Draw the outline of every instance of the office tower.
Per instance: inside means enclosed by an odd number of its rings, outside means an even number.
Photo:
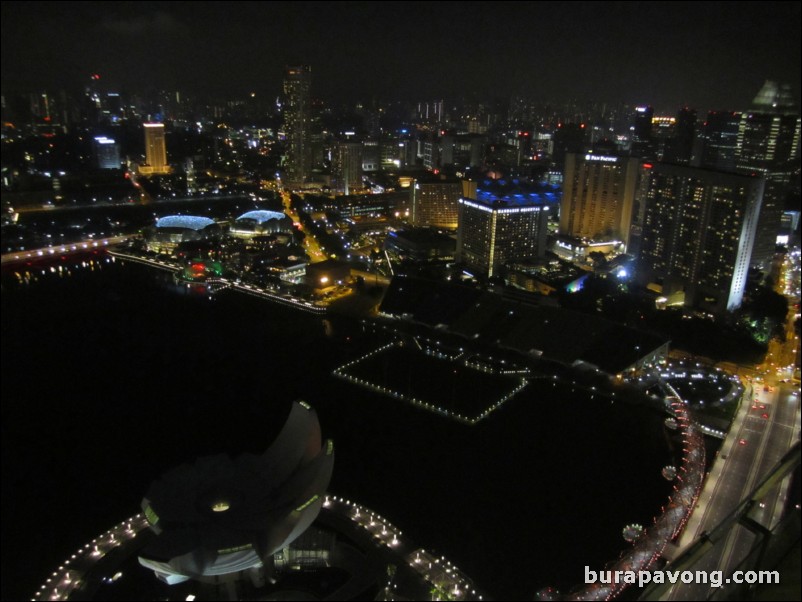
[[[697,117],[696,110],[685,107],[678,111],[673,128],[673,134],[667,142],[663,156],[663,160],[666,162],[690,165],[693,157],[694,145],[696,137],[696,129]]]
[[[335,145],[332,157],[332,175],[335,181],[336,190],[347,195],[353,193],[353,189],[362,188],[362,143],[353,141],[338,141]]]
[[[588,139],[587,132],[584,124],[576,123],[559,124],[554,133],[552,149],[553,150],[552,161],[560,169],[564,167],[565,158],[567,153],[582,153],[586,150]]]
[[[368,139],[364,139],[361,144],[361,169],[365,172],[374,172],[379,170],[380,166],[381,154],[379,140],[374,138],[370,138]]]
[[[710,111],[702,127],[702,150],[699,165],[706,168],[730,172],[735,171],[737,150],[738,150],[738,133],[742,113],[725,111]]]
[[[638,279],[641,284],[661,293],[666,298],[684,297],[685,304],[715,313],[738,308],[741,304],[746,283],[765,183],[762,178],[737,174],[730,174],[677,165],[655,164],[651,169],[645,199],[645,212],[638,268]]]
[[[394,171],[406,166],[407,162],[407,148],[412,145],[411,141],[389,133],[384,133],[380,140],[380,161],[381,169],[385,171]]]
[[[96,162],[97,169],[121,169],[121,164],[119,146],[114,140],[103,136],[98,136],[94,138],[94,151]]]
[[[619,240],[628,245],[634,200],[641,162],[638,158],[600,155],[590,153],[583,155],[568,153],[566,157],[564,176],[564,192],[561,203],[559,234],[598,241]]]
[[[494,182],[485,179],[472,197],[459,199],[457,250],[457,260],[465,265],[470,272],[491,277],[497,274],[507,261],[531,260],[544,257],[548,215],[558,200],[555,189],[544,185],[536,186],[517,181],[508,182]]]
[[[164,124],[160,123],[144,123],[146,162],[146,166],[140,166],[140,172],[144,174],[164,174],[169,173],[169,167],[167,163],[167,159],[165,139]]]
[[[197,191],[197,186],[194,162],[192,158],[187,158],[184,164],[185,173],[186,177],[186,181],[187,193],[191,195],[195,194]]]
[[[458,222],[459,200],[463,195],[463,186],[461,181],[456,178],[439,177],[434,175],[426,175],[416,179],[411,187],[411,222],[414,226],[421,227],[429,226],[453,230],[457,229]]]
[[[443,166],[450,166],[455,164],[455,152],[456,140],[454,136],[450,135],[445,135],[440,137],[440,164]]]
[[[423,160],[423,166],[430,170],[438,169],[441,165],[441,145],[439,140],[432,138],[430,138],[422,142],[421,148],[422,147],[421,155]]]
[[[302,183],[306,182],[311,174],[311,122],[310,107],[311,67],[306,65],[286,67],[284,81],[285,108],[284,123],[287,137],[288,157],[287,163],[288,179],[293,182]]]
[[[655,158],[656,151],[653,133],[653,127],[654,109],[650,106],[637,106],[635,110],[632,128],[632,134],[631,155],[645,158]]]
[[[639,106],[635,109],[633,129],[633,139],[637,141],[646,141],[650,140],[652,136],[652,132],[654,113],[653,107],[649,106]]]
[[[532,133],[528,131],[522,131],[518,133],[518,142],[517,147],[518,151],[517,156],[517,165],[520,166],[527,162],[531,161],[532,157]]]
[[[672,116],[664,115],[655,115],[652,119],[651,141],[654,152],[654,157],[660,160],[664,160],[666,153],[670,152],[670,146],[675,134],[676,118]]]
[[[794,172],[798,169],[800,141],[800,116],[794,105],[787,87],[778,86],[775,82],[767,81],[754,100],[751,111],[742,113],[737,136],[738,151],[736,161],[736,169],[742,173],[763,175],[766,180],[766,188],[758,228],[756,244],[752,260],[753,265],[765,268],[773,257],[782,214]]]

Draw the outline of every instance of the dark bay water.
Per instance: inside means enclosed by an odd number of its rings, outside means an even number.
[[[28,285],[5,273],[2,293],[3,573],[3,598],[27,597],[64,558],[111,525],[135,513],[150,482],[171,467],[207,454],[265,450],[281,426],[293,399],[305,399],[317,409],[325,437],[334,439],[337,453],[331,491],[360,501],[394,522],[420,546],[445,554],[493,596],[528,599],[545,584],[565,587],[581,581],[585,564],[599,568],[625,548],[620,529],[630,521],[647,524],[667,498],[669,486],[660,476],[660,468],[671,460],[660,417],[642,408],[602,400],[547,382],[535,382],[490,418],[471,428],[355,387],[330,375],[333,369],[382,341],[374,334],[365,339],[336,321],[330,337],[321,319],[235,293],[225,292],[211,301],[201,295],[182,293],[168,277],[141,266],[102,263],[100,268],[74,270],[71,276],[45,275]]]

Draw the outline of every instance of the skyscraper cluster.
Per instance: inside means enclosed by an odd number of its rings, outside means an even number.
[[[653,288],[668,300],[674,295],[675,301],[717,313],[738,308],[742,301],[756,237],[758,219],[766,181],[758,177],[712,171],[690,167],[660,163],[650,167],[644,203],[645,207],[638,276],[642,285]]]
[[[682,303],[715,313],[738,308],[743,300],[749,266],[766,267],[773,256],[786,197],[799,163],[800,119],[787,89],[769,80],[757,96],[749,112],[710,112],[696,135],[696,111],[682,108],[676,118],[654,116],[653,108],[644,106],[635,109],[630,152],[566,153],[559,234],[594,243],[616,239],[625,242],[628,253],[637,259],[638,281],[673,303]]]

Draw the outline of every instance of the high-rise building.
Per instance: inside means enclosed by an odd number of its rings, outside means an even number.
[[[766,180],[766,188],[758,228],[756,244],[752,260],[753,265],[766,267],[773,257],[786,197],[794,175],[794,170],[798,170],[800,142],[800,117],[793,104],[790,93],[784,88],[768,80],[753,101],[753,109],[741,114],[737,138],[736,169],[742,173],[763,175]]]
[[[655,158],[656,153],[655,140],[653,134],[653,127],[654,109],[650,106],[637,106],[635,110],[632,128],[632,134],[631,155],[646,158]]]
[[[288,66],[285,70],[284,85],[285,105],[284,124],[287,138],[288,154],[287,163],[288,179],[294,182],[303,183],[307,181],[311,174],[311,120],[310,109],[311,67],[306,65],[299,66]]]
[[[639,158],[609,156],[590,153],[583,155],[568,153],[566,157],[564,177],[564,192],[561,203],[559,234],[598,241],[618,240],[628,245],[633,212],[633,206],[641,163]]]
[[[645,189],[645,213],[638,265],[638,279],[640,283],[662,294],[665,298],[716,313],[739,308],[743,298],[765,184],[763,178],[668,164],[655,164],[650,170],[648,185]]]
[[[417,227],[424,227],[429,226],[453,230],[457,229],[458,222],[459,200],[464,195],[463,184],[459,179],[427,175],[416,179],[411,187],[411,223]]]
[[[552,162],[559,168],[563,168],[565,159],[567,153],[582,153],[587,149],[588,135],[585,124],[579,123],[564,123],[559,124],[553,135],[552,148]]]
[[[98,169],[121,169],[120,151],[119,146],[114,139],[108,138],[104,136],[98,136],[94,138],[94,151],[96,163]]]
[[[517,181],[509,182],[494,182],[486,180],[478,187],[473,198],[463,198],[459,200],[459,208],[457,246],[457,259],[473,272],[490,277],[497,275],[501,267],[510,261],[529,260],[544,257],[549,212],[559,200],[555,188],[544,185],[536,186]]]
[[[667,162],[689,165],[692,161],[696,134],[697,115],[696,110],[687,107],[683,107],[678,111],[673,130],[673,135],[666,144],[663,156],[663,160]]]
[[[187,192],[190,196],[197,192],[197,185],[194,162],[192,158],[187,158],[184,164],[184,168],[186,179],[186,184]]]
[[[169,173],[169,167],[167,163],[167,158],[165,137],[164,124],[160,123],[144,123],[146,161],[146,165],[140,167],[140,172],[144,174],[164,174]]]
[[[407,160],[408,149],[414,145],[409,139],[394,135],[386,132],[380,139],[380,165],[382,170],[389,171],[395,171],[406,166]]]
[[[725,111],[711,111],[707,116],[702,128],[702,150],[699,165],[706,168],[730,172],[735,171],[736,157],[738,150],[738,134],[742,113]]]
[[[335,145],[332,155],[332,175],[335,181],[336,190],[347,195],[352,193],[354,189],[362,187],[362,163],[363,159],[362,152],[362,143],[354,141],[338,141]]]

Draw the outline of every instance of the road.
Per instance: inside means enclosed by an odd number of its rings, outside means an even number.
[[[109,246],[123,242],[131,238],[134,235],[124,235],[99,239],[90,239],[68,244],[58,245],[36,249],[17,251],[7,253],[0,255],[0,263],[2,265],[46,258],[52,256],[84,252],[97,248],[105,248]]]
[[[305,234],[304,243],[305,251],[310,258],[310,263],[315,263],[327,260],[328,256],[321,250],[317,240],[301,223],[298,214],[292,209],[291,200],[291,196],[289,192],[282,189],[280,193],[285,213],[292,219],[295,224],[300,224],[301,231]]]
[[[779,461],[800,435],[799,398],[794,386],[786,383],[777,383],[776,376],[771,383],[775,391],[764,391],[762,385],[755,383],[754,390],[747,388],[744,400],[708,477],[696,508],[679,542],[679,548],[684,549],[704,533],[711,531],[734,510],[740,501],[745,498]],[[738,524],[694,566],[694,570],[723,570],[725,578],[735,571],[752,546],[756,535]],[[770,530],[779,520],[785,498],[786,489],[778,489],[767,496],[749,517]],[[706,600],[712,593],[709,585],[704,584],[676,585],[661,600]]]

